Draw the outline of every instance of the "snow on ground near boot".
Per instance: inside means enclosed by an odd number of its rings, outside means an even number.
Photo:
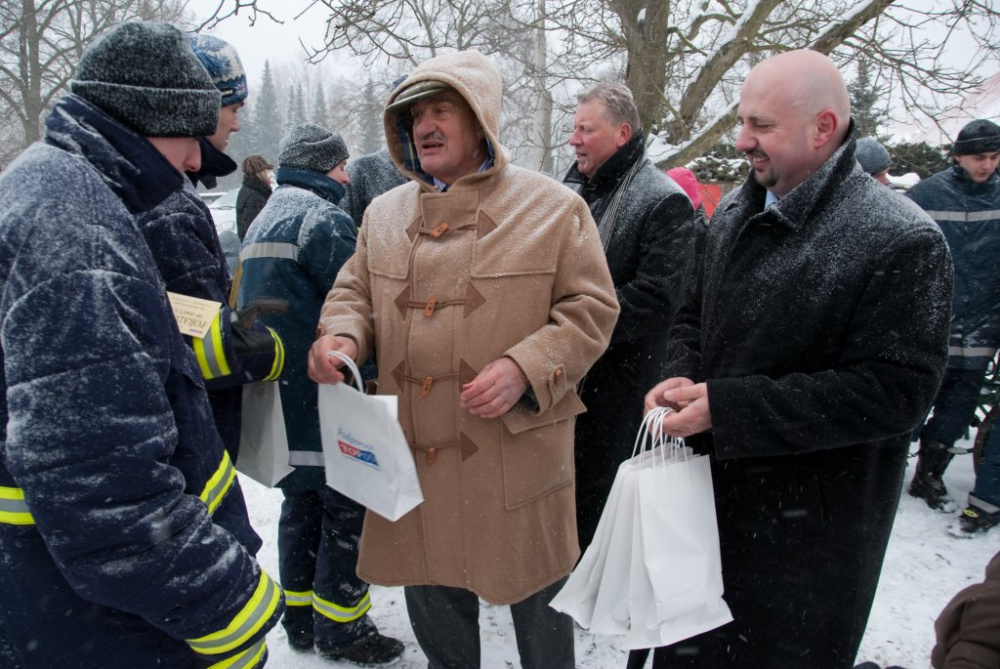
[[[946,514],[930,510],[921,500],[910,497],[905,491],[912,476],[915,459],[911,459],[876,598],[857,661],[873,661],[884,667],[896,664],[909,669],[928,669],[930,653],[934,643],[933,623],[943,607],[960,589],[983,580],[986,564],[1000,549],[1000,528],[973,539],[957,539],[946,532],[958,512]],[[397,669],[425,669],[427,662],[416,643],[407,618],[401,588],[372,587],[372,616],[382,633],[401,639],[407,645],[403,658],[391,666]],[[282,497],[278,490],[270,490],[240,476],[254,526],[265,542],[258,557],[264,569],[277,578],[277,523]],[[520,667],[509,609],[484,605],[481,611],[482,669],[511,669]],[[619,669],[625,666],[627,654],[613,637],[591,635],[578,627],[576,633],[576,662],[578,669]],[[269,669],[313,669],[357,666],[325,660],[312,653],[298,653],[290,649],[280,624],[268,637]],[[966,497],[974,482],[971,455],[955,457],[945,476],[945,483],[960,509],[965,507]]]

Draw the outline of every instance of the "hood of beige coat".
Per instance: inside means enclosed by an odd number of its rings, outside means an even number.
[[[431,58],[420,65],[394,90],[386,103],[386,107],[390,106],[401,93],[411,86],[422,81],[439,81],[455,89],[471,107],[485,133],[494,161],[493,166],[484,172],[466,176],[458,180],[456,184],[472,183],[488,176],[503,168],[508,162],[506,152],[498,141],[499,123],[503,88],[501,75],[491,59],[476,51],[460,51]],[[421,169],[412,137],[401,117],[409,109],[385,111],[383,120],[388,149],[394,162],[404,175],[433,189],[433,178]]]

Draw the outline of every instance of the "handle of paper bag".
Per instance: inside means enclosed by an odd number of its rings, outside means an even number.
[[[355,362],[348,356],[342,352],[333,350],[327,353],[327,357],[336,357],[342,360],[348,367],[352,373],[355,384],[358,390],[363,393],[364,392],[360,372]]]
[[[644,416],[635,441],[632,457],[636,457],[639,453],[646,450],[646,443],[648,438],[654,459],[658,450],[660,454],[660,464],[665,464],[668,457],[667,452],[669,448],[670,454],[670,459],[676,459],[679,455],[683,455],[686,461],[686,452],[684,448],[683,438],[674,438],[664,433],[662,423],[665,417],[675,411],[671,408],[659,406],[651,410]]]

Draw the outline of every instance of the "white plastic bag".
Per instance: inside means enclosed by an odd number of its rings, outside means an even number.
[[[391,521],[396,521],[423,501],[413,456],[396,417],[396,396],[365,395],[362,390],[360,373],[352,360],[337,352],[331,352],[346,362],[353,373],[357,389],[345,383],[319,385],[318,396],[319,416],[327,485]]]
[[[295,469],[289,466],[289,450],[279,389],[277,381],[262,381],[243,385],[240,446],[235,467],[239,472],[268,487],[273,487]]]

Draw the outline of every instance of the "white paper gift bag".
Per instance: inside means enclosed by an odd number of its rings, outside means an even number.
[[[582,625],[597,633],[624,635],[625,648],[646,648],[668,645],[721,626],[733,619],[722,597],[723,588],[717,526],[709,460],[662,434],[662,420],[669,410],[659,408],[647,414],[640,429],[632,459],[620,465],[611,495],[602,516],[596,538],[563,589],[549,605],[572,616]],[[603,568],[595,568],[598,556],[604,556]]]
[[[289,452],[278,381],[261,381],[243,386],[240,446],[235,466],[239,472],[268,487],[273,487],[295,469],[289,466]]]
[[[395,396],[367,395],[362,391],[361,376],[354,362],[344,355],[334,352],[336,356],[344,360],[353,373],[357,389],[345,383],[319,385],[318,396],[319,416],[327,485],[391,521],[397,520],[423,501],[413,456],[397,418]]]

